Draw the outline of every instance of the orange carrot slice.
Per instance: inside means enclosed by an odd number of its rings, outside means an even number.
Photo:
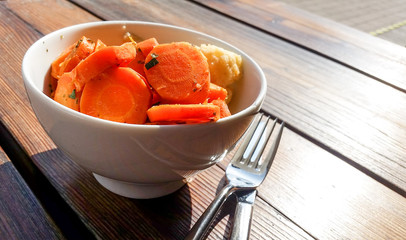
[[[224,88],[213,83],[210,83],[208,98],[208,102],[210,102],[217,99],[224,100],[226,99],[227,95],[227,90]]]
[[[142,52],[144,56],[147,56],[153,48],[157,46],[159,44],[156,38],[151,38],[147,39],[137,43],[137,49],[138,49]]]
[[[220,109],[220,118],[225,118],[223,117],[231,116],[231,113],[226,102],[224,100],[218,99],[216,99],[211,102],[211,103],[219,107]]]
[[[188,43],[184,42],[175,42],[167,44],[161,44],[155,47],[146,58],[144,70],[148,81],[161,97],[164,103],[203,103],[208,97],[210,78],[209,67],[206,59],[199,49]]]
[[[147,110],[147,114],[149,119],[152,123],[157,122],[162,122],[185,123],[200,123],[204,122],[217,121],[220,117],[220,109],[218,106],[211,104],[166,104],[154,106]]]
[[[57,102],[74,110],[79,111],[79,107],[80,97],[81,93],[76,91],[71,74],[69,73],[65,73],[59,78],[56,89],[54,93],[54,100]]]
[[[74,46],[69,54],[64,60],[64,61],[60,63],[58,67],[59,67],[58,76],[60,76],[65,72],[69,72],[78,65],[81,61],[87,57],[92,53],[93,53],[95,47],[95,43],[90,39],[84,36],[74,45]]]
[[[98,39],[95,44],[94,52],[95,51],[97,51],[105,47],[107,47],[107,45],[99,39]]]
[[[62,74],[61,73],[61,65],[70,54],[76,45],[76,43],[66,49],[59,55],[57,59],[52,62],[51,67],[51,74],[55,79],[59,79]]]
[[[159,104],[160,104],[162,100],[158,93],[153,89],[151,89],[152,95],[152,105]]]
[[[147,86],[142,76],[130,68],[126,67],[112,67],[91,80],[84,87],[80,102],[80,111],[88,115],[108,120],[126,123],[141,124],[145,123],[147,116],[146,112],[151,105],[151,99],[152,97],[149,86]]]
[[[146,77],[144,70],[145,60],[146,57],[154,47],[158,45],[158,41],[154,38],[150,38],[140,42],[136,45],[137,50],[137,54],[135,59],[131,62],[129,63],[128,67],[130,67],[145,77]]]
[[[144,70],[145,58],[144,54],[140,51],[137,51],[137,53],[135,59],[128,64],[128,68],[129,67],[141,74],[144,77],[146,77]]]
[[[102,48],[90,55],[82,61],[71,71],[73,82],[75,86],[77,92],[81,92],[85,84],[93,78],[105,70],[113,66],[125,66],[135,58],[136,54],[135,47],[133,43],[125,43],[120,46],[109,46]]]
[[[48,83],[49,88],[48,91],[49,89],[49,94],[51,95],[49,95],[53,100],[54,98],[56,89],[58,81],[59,80],[51,76],[51,78],[49,84]]]

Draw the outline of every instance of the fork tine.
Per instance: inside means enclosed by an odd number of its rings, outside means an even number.
[[[264,130],[265,130],[269,120],[269,117],[262,115],[261,114],[261,118],[250,140],[248,145],[245,150],[240,161],[240,163],[245,164],[249,164],[250,159],[251,159],[254,152],[262,136]]]
[[[264,167],[268,169],[272,164],[273,160],[275,156],[281,139],[282,134],[285,124],[286,123],[282,122],[279,128],[279,130],[275,139],[271,146],[271,147],[267,154],[264,158],[263,164],[259,167],[262,168]]]
[[[265,148],[274,129],[277,122],[277,119],[276,119],[271,123],[270,124],[269,117],[268,117],[266,126],[265,126],[260,139],[259,140],[254,152],[252,155],[250,162],[248,164],[253,167],[256,168],[262,155]],[[270,127],[267,126],[271,124],[272,124]]]
[[[239,147],[233,157],[231,161],[231,162],[235,162],[240,160],[241,157],[245,151],[254,133],[263,114],[262,113],[258,113],[254,118],[251,124],[244,134],[242,141]]]

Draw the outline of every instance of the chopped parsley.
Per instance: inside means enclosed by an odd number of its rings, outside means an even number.
[[[83,39],[80,39],[77,43],[75,47],[76,48],[78,48],[83,41]]]
[[[76,99],[76,91],[75,88],[69,96],[69,98],[74,99]]]
[[[151,54],[152,59],[147,63],[145,64],[145,68],[148,70],[159,63],[159,61],[157,59],[158,55],[154,53]]]

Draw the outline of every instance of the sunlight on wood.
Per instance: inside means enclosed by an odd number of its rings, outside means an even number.
[[[374,225],[379,224],[379,218],[384,219],[386,215],[402,212],[406,209],[406,205],[396,206],[391,204],[385,195],[375,195],[373,193],[386,192],[387,188],[372,181],[368,176],[361,174],[354,168],[349,167],[345,162],[335,161],[331,161],[331,154],[320,151],[316,152],[312,151],[302,155],[301,163],[306,166],[300,174],[292,175],[294,184],[298,193],[299,191],[303,200],[302,205],[297,207],[295,214],[300,220],[300,222],[305,222],[319,234],[325,234],[328,232],[337,233],[337,235],[352,235],[353,228],[349,227],[354,223],[354,219],[358,224],[357,229],[374,229]],[[406,212],[395,219],[386,219],[385,227],[388,228],[388,232],[395,231],[392,227],[397,221],[401,221],[401,218],[406,217]],[[332,228],[332,223],[333,219],[341,219],[342,227],[337,227]],[[353,216],[352,221],[344,217],[349,215]],[[370,215],[376,215],[377,219],[368,217]],[[375,232],[370,235],[379,234],[379,232]],[[358,207],[362,205],[362,210]],[[348,231],[346,234],[342,231]]]

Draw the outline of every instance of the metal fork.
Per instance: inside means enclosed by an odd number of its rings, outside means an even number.
[[[206,233],[211,223],[228,196],[236,191],[245,190],[255,190],[263,181],[268,173],[276,153],[282,134],[284,123],[282,123],[275,139],[270,149],[264,157],[263,152],[275,127],[277,120],[271,121],[269,117],[262,114],[257,114],[254,119],[251,125],[246,132],[240,146],[237,150],[226,170],[226,178],[228,183],[219,193],[207,209],[202,215],[189,232],[185,239],[192,240],[202,239]]]

